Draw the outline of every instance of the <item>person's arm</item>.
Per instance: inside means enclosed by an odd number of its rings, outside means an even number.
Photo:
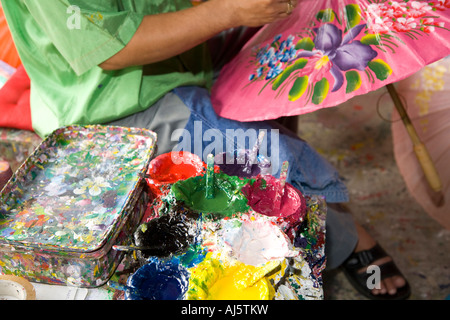
[[[288,17],[288,0],[211,0],[199,5],[180,11],[145,16],[136,32],[128,44],[119,52],[99,65],[103,70],[116,70],[131,66],[148,64],[164,60],[186,51],[202,43],[224,30],[235,27],[242,26],[256,27]],[[291,3],[295,6],[298,0],[292,0]]]

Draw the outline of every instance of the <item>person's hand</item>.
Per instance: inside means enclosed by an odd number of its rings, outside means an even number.
[[[145,65],[164,60],[184,52],[206,41],[224,30],[240,26],[257,27],[288,17],[297,5],[298,0],[210,0],[198,5],[180,11],[149,15],[145,16],[137,31],[125,47],[113,56],[98,65],[105,70],[119,70],[130,66]]]
[[[298,0],[211,0],[221,2],[225,6],[225,10],[224,14],[229,14],[235,26],[242,26],[255,27],[270,23],[288,17],[291,13],[293,9],[297,6]]]

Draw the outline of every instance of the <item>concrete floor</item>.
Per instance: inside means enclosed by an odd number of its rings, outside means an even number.
[[[393,258],[397,265],[407,278],[412,288],[411,299],[424,300],[437,300],[450,299],[450,231],[445,229],[428,215],[412,197],[408,191],[394,159],[391,129],[391,123],[384,119],[389,119],[393,107],[390,101],[384,103],[378,109],[368,105],[368,99],[376,99],[384,93],[380,91],[354,98],[337,107],[324,109],[308,114],[300,116],[298,133],[336,167],[348,186],[350,197],[348,205],[354,214],[355,220],[365,227]],[[332,272],[326,272],[324,276],[324,289],[325,299],[341,300],[346,299],[365,299],[349,283],[341,271],[337,270]]]

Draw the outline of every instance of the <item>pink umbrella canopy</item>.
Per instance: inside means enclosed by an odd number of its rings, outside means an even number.
[[[445,58],[426,67],[419,72],[408,78],[399,82],[397,86],[397,91],[406,104],[407,111],[412,123],[416,129],[417,134],[426,146],[442,181],[442,190],[443,198],[436,198],[434,193],[429,188],[420,165],[413,151],[412,143],[404,126],[398,121],[392,121],[392,131],[395,157],[399,170],[403,177],[409,191],[426,212],[447,229],[450,229],[450,102],[450,58]],[[398,119],[399,115],[393,112],[393,120]]]
[[[217,113],[222,117],[242,121],[255,121],[304,114],[323,108],[336,106],[356,95],[361,95],[410,76],[425,66],[450,54],[450,0],[412,1],[360,0],[300,0],[299,5],[287,19],[265,26],[245,45],[237,56],[224,67],[212,90],[212,102]]]

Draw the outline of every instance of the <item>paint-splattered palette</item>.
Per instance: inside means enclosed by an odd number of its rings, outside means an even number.
[[[249,200],[259,193],[267,198],[272,197],[273,186],[278,186],[276,179],[269,175],[258,175],[252,179],[225,175],[219,168],[203,164],[203,172],[194,171],[193,176],[186,175],[174,183],[160,185],[152,206],[152,212],[148,212],[134,236],[135,253],[140,265],[139,269],[129,277],[125,292],[126,299],[177,299],[200,300],[233,299],[259,300],[270,299],[323,299],[321,271],[325,268],[325,255],[324,251],[326,206],[324,198],[303,196],[289,184],[284,187],[291,192],[284,192],[282,210],[270,209],[271,203],[258,197],[256,203],[264,202],[268,207],[262,208]],[[150,164],[150,168],[165,168],[159,175],[163,180],[181,170],[172,163],[174,154],[156,157]],[[208,174],[213,177],[214,197],[208,198],[206,190],[208,186]],[[151,184],[158,175],[158,170],[151,170]],[[159,165],[159,161],[175,167],[171,170]],[[248,189],[253,187],[253,192],[249,194]]]
[[[47,138],[15,173],[0,195],[0,272],[20,274],[38,282],[67,283],[83,286],[97,286],[107,280],[107,276],[117,265],[120,254],[111,251],[112,242],[118,241],[133,232],[145,209],[147,197],[143,191],[144,183],[140,175],[145,172],[155,150],[157,136],[150,130],[100,126],[71,126],[57,130]]]

